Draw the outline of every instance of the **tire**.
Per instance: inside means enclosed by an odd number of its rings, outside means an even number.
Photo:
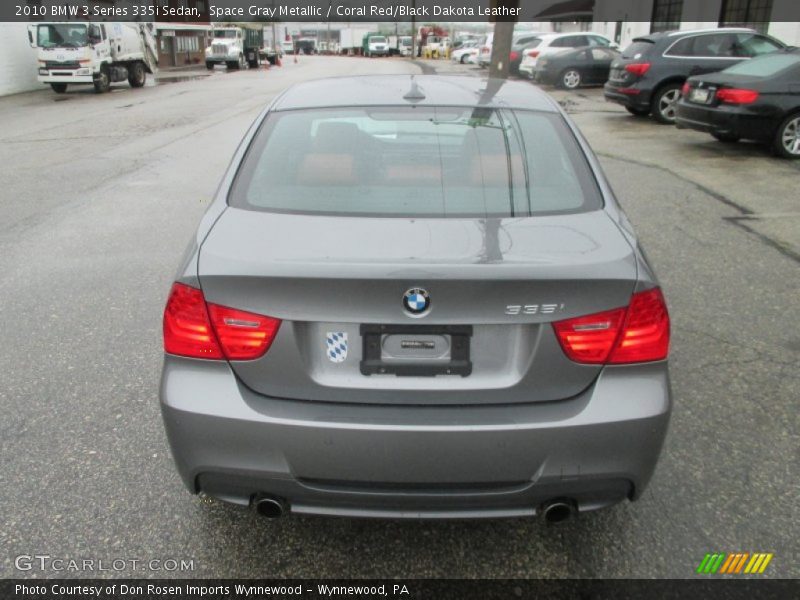
[[[50,85],[54,92],[58,94],[62,94],[66,92],[68,84],[64,83],[51,83]]]
[[[468,56],[466,55],[462,55],[460,59],[460,62],[462,65],[467,64],[467,60]]]
[[[216,65],[212,62],[206,62],[206,68],[209,70],[213,70],[215,66]]]
[[[796,160],[800,158],[800,112],[796,112],[785,119],[777,129],[773,143],[773,149],[776,154],[783,158]]]
[[[740,137],[732,134],[727,134],[711,133],[712,137],[723,143],[730,143],[728,144],[737,143],[741,139]]]
[[[140,88],[144,86],[146,82],[146,71],[143,63],[139,62],[134,62],[131,66],[129,70],[128,82],[132,88]]]
[[[625,109],[631,114],[638,117],[647,117],[650,113],[650,109],[646,109],[635,107],[626,106]]]
[[[248,63],[243,54],[240,54],[239,57],[238,66],[237,68],[241,70],[247,69],[248,65]]]
[[[109,70],[107,65],[103,65],[98,76],[94,81],[94,86],[95,92],[99,94],[107,92],[110,90],[110,77]]]
[[[582,80],[580,72],[576,69],[572,68],[567,68],[559,75],[558,82],[558,87],[562,89],[573,90],[580,87]]]
[[[226,68],[229,70],[233,70],[238,68],[238,63],[236,62],[226,62]]]
[[[673,125],[675,122],[675,115],[676,105],[681,96],[681,84],[677,83],[670,83],[658,89],[652,100],[651,107],[651,111],[653,116],[656,121],[662,124]]]

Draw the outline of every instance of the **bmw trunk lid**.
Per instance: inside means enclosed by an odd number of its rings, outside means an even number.
[[[573,397],[592,383],[602,367],[573,363],[564,354],[550,324],[555,321],[628,305],[637,278],[634,250],[607,213],[600,209],[584,213],[520,218],[387,218],[295,215],[226,208],[201,246],[198,264],[199,281],[208,302],[275,317],[283,321],[272,347],[260,360],[230,362],[242,384],[267,396],[308,400],[357,403],[466,404],[549,401]]]

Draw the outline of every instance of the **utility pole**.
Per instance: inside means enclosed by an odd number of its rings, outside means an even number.
[[[511,50],[513,34],[516,21],[516,17],[491,17],[490,20],[495,22],[489,77],[492,78],[507,79],[509,74],[509,55]],[[491,8],[517,8],[519,5],[519,0],[491,0]]]
[[[415,26],[416,20],[415,16],[416,8],[416,0],[412,0],[412,5],[411,32],[412,40],[411,55],[411,59],[414,60],[417,56],[416,24]]]

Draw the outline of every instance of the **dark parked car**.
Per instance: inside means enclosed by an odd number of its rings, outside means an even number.
[[[683,98],[679,101],[677,109],[677,124],[679,128],[690,128],[707,132],[723,142],[735,142],[743,138],[771,143],[776,153],[787,158],[800,159],[800,51],[794,50],[764,56],[736,65],[718,73],[690,78],[683,87]]]
[[[631,113],[638,116],[652,115],[659,122],[669,124],[675,123],[675,108],[680,97],[682,87],[688,77],[720,71],[744,60],[783,49],[785,45],[779,41],[750,29],[736,28],[720,28],[705,30],[664,32],[636,38],[623,52],[620,58],[612,63],[609,81],[605,84],[605,96],[607,100],[622,104]]]
[[[575,89],[582,85],[593,84],[603,84],[608,80],[611,64],[619,56],[619,52],[609,48],[597,47],[589,47],[570,51],[565,53],[549,55],[539,58],[534,73],[534,78],[539,82],[556,85],[565,89]]]

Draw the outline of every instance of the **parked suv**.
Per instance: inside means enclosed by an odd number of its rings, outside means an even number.
[[[623,105],[631,113],[638,116],[652,115],[657,121],[667,124],[674,124],[676,105],[681,95],[681,88],[688,77],[719,71],[747,59],[782,49],[786,46],[776,39],[750,29],[738,28],[718,28],[705,30],[664,32],[636,38],[612,64],[609,80],[604,89],[606,99]]]

